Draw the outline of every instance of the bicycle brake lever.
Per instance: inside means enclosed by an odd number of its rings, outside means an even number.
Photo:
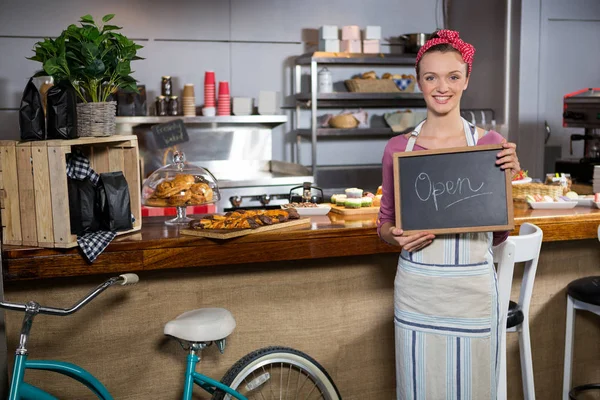
[[[139,282],[139,278],[137,274],[131,273],[126,273],[128,274],[123,274],[119,276],[123,280],[118,284],[123,285],[131,285],[135,284]]]

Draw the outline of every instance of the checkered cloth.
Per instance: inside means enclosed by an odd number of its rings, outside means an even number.
[[[77,237],[77,241],[84,254],[91,264],[104,250],[116,236],[116,232],[106,231],[98,231],[85,234]],[[90,167],[89,161],[80,151],[76,150],[67,158],[67,176],[73,179],[79,180],[83,180],[88,176],[95,186],[101,177]]]

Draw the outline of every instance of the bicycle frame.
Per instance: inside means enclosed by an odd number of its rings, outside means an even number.
[[[248,400],[247,398],[229,387],[209,377],[195,371],[197,363],[199,362],[199,357],[193,353],[187,355],[187,364],[183,400],[192,400],[192,392],[194,383],[198,385],[208,393],[213,394],[215,388],[219,389],[239,400]]]
[[[44,370],[61,374],[78,381],[88,387],[100,400],[113,400],[113,398],[105,387],[95,377],[85,370],[73,364],[59,361],[49,360],[27,360],[27,355],[16,354],[11,385],[10,389],[9,400],[57,400],[55,397],[40,389],[23,381],[26,369]]]
[[[13,377],[8,400],[57,400],[57,398],[42,390],[23,381],[24,375],[26,369],[44,370],[61,374],[78,381],[88,387],[100,400],[114,400],[112,396],[99,380],[87,371],[77,365],[70,363],[52,360],[27,360],[27,355],[16,355],[13,371]],[[184,389],[183,400],[191,400],[193,387],[195,383],[208,393],[213,394],[216,388],[221,390],[229,394],[236,399],[241,400],[248,400],[246,397],[218,381],[195,371],[197,365],[199,361],[199,357],[194,354],[189,354],[187,358],[187,364]]]

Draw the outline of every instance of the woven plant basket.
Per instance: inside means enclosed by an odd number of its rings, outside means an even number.
[[[526,184],[512,185],[512,192],[513,200],[526,201],[525,198],[528,195],[539,195],[543,196],[547,195],[551,197],[558,197],[564,195],[564,189],[562,186],[554,185],[548,185],[540,183],[528,183]]]
[[[77,128],[79,137],[102,136],[110,136],[116,134],[116,104],[115,100],[110,102],[102,102],[80,103],[77,104]]]
[[[350,92],[373,93],[388,93],[401,92],[400,90],[394,81],[390,79],[348,79],[350,80],[345,80],[345,84]]]

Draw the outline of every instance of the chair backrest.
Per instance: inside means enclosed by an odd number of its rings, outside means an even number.
[[[503,312],[507,313],[510,296],[515,263],[525,262],[522,282],[520,290],[519,303],[525,318],[528,318],[530,304],[543,236],[542,230],[534,224],[524,223],[520,228],[518,236],[509,236],[506,241],[493,249],[494,255],[494,262],[498,262],[498,277],[499,299]]]

